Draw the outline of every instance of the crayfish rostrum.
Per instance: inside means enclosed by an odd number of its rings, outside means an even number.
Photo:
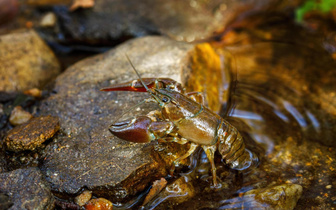
[[[238,170],[244,170],[251,166],[256,159],[255,154],[245,148],[245,144],[242,137],[235,127],[203,105],[203,100],[197,100],[200,93],[196,92],[186,93],[180,83],[168,78],[141,78],[127,56],[129,61],[139,78],[139,79],[105,88],[101,89],[103,91],[126,91],[145,92],[149,93],[151,97],[145,101],[150,102],[154,102],[158,104],[161,109],[160,113],[153,113],[143,116],[138,116],[132,120],[128,121],[117,122],[111,125],[110,130],[114,135],[122,139],[133,142],[142,143],[162,139],[168,142],[175,142],[180,144],[184,144],[190,141],[190,149],[185,154],[174,161],[170,172],[173,173],[175,169],[175,165],[192,154],[199,145],[203,148],[211,164],[214,187],[218,186],[216,175],[216,169],[214,161],[214,155],[217,148],[224,161],[230,168]]]

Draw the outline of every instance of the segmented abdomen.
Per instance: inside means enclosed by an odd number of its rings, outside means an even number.
[[[224,162],[230,166],[230,168],[237,170],[242,170],[246,169],[252,165],[253,163],[257,159],[255,155],[249,150],[245,148],[245,144],[243,139],[241,135],[236,128],[226,121],[222,119],[222,124],[220,129],[218,131],[219,136],[218,142],[219,140],[218,150],[222,156]]]

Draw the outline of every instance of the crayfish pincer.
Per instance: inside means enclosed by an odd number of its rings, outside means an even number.
[[[230,168],[238,170],[244,170],[251,166],[257,159],[253,153],[245,148],[245,144],[242,137],[235,127],[203,105],[203,102],[196,101],[198,92],[185,93],[181,84],[169,78],[141,78],[130,61],[139,79],[105,88],[101,89],[103,91],[128,91],[145,92],[149,93],[151,97],[147,101],[156,102],[160,107],[160,113],[152,114],[145,116],[139,116],[130,121],[118,122],[111,125],[110,130],[115,136],[128,141],[141,143],[155,140],[162,139],[168,142],[174,142],[182,144],[190,142],[190,148],[187,153],[178,158],[174,161],[171,170],[172,174],[175,169],[175,165],[192,154],[199,145],[203,148],[211,164],[214,187],[217,187],[216,169],[214,161],[214,155],[216,150],[218,150],[224,161]]]

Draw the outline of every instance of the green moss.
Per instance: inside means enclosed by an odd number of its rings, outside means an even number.
[[[296,13],[296,21],[298,22],[302,22],[303,20],[304,15],[308,12],[313,11],[319,11],[323,13],[327,13],[331,11],[336,5],[336,0],[307,0],[301,7],[297,8]]]

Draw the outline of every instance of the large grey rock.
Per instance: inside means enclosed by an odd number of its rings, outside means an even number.
[[[189,72],[190,56],[196,53],[193,45],[183,43],[160,37],[144,37],[127,42],[108,52],[82,61],[72,66],[56,79],[55,94],[45,101],[41,109],[42,114],[51,114],[59,117],[62,131],[65,135],[60,135],[46,150],[47,155],[42,165],[42,169],[53,189],[59,193],[75,194],[85,187],[92,191],[94,195],[102,196],[115,201],[121,201],[128,198],[147,187],[151,182],[167,175],[167,171],[170,167],[173,160],[185,152],[189,145],[168,144],[154,145],[157,143],[141,144],[131,143],[117,138],[108,131],[109,125],[120,117],[121,113],[126,112],[129,108],[148,96],[148,93],[116,92],[101,92],[100,89],[111,84],[129,81],[137,78],[125,56],[127,54],[130,58],[142,77],[169,77],[181,82],[183,76],[182,72]],[[148,104],[144,107],[145,113],[157,108],[157,105]],[[139,115],[141,110],[136,109],[128,112],[131,116]]]

